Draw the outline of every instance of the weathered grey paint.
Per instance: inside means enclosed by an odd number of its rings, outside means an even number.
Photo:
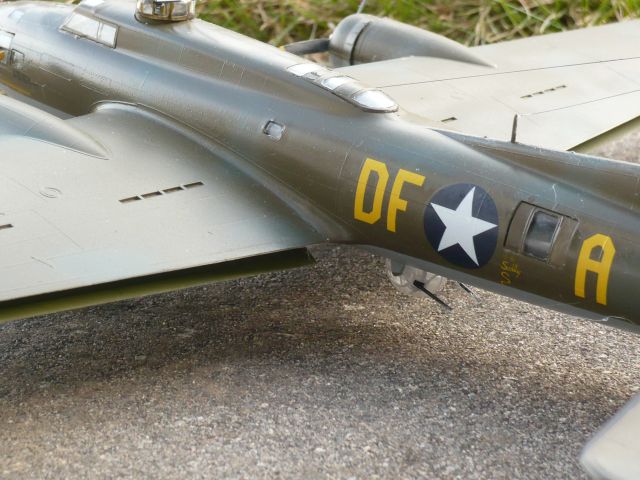
[[[291,209],[292,241],[283,243],[280,249],[302,247],[301,243],[342,242],[363,245],[448,276],[556,308],[584,314],[594,319],[616,318],[639,324],[640,226],[639,217],[640,167],[626,163],[472,137],[432,128],[442,124],[404,110],[397,114],[368,113],[286,70],[304,60],[270,46],[201,21],[167,24],[142,24],[135,19],[133,2],[109,2],[94,8],[32,3],[18,3],[0,7],[0,28],[16,33],[13,48],[25,55],[21,67],[2,67],[2,81],[35,100],[74,116],[93,115],[68,121],[76,130],[68,135],[80,150],[94,150],[82,140],[88,136],[96,141],[95,152],[103,148],[100,128],[110,128],[104,118],[130,123],[129,128],[116,130],[130,150],[131,162],[154,141],[144,116],[214,153],[210,169],[198,163],[198,173],[214,174],[219,165],[231,165],[254,183],[256,205],[264,194],[264,202],[280,212],[285,204]],[[470,270],[450,265],[425,239],[424,211],[435,194],[445,186],[461,183],[473,184],[487,191],[497,205],[499,218],[498,248],[489,262],[481,268]],[[504,248],[509,226],[522,201],[568,217],[576,225],[554,255],[563,259],[553,265]],[[595,276],[587,274],[585,299],[576,296],[576,272],[584,242],[595,235],[604,235],[614,241],[616,252],[607,284],[605,302],[597,300]],[[354,204],[360,175],[367,158],[382,163],[389,175],[380,221],[371,224],[354,219]],[[74,8],[119,28],[116,48],[110,48],[59,29]],[[398,210],[396,232],[390,231],[386,220],[395,181],[400,171],[424,176],[424,185],[403,184],[399,198],[408,202],[406,211]],[[281,140],[272,139],[262,131],[269,120],[285,127]],[[371,206],[377,181],[372,175],[364,203]],[[352,71],[372,86],[377,80],[364,69]],[[136,122],[148,131],[136,146]],[[25,12],[18,23],[8,17],[17,8]],[[256,237],[268,231],[264,230],[246,231]],[[116,147],[117,137],[111,137],[108,149]],[[52,132],[64,130],[52,120]],[[166,154],[180,155],[168,144]],[[117,211],[113,210],[111,221],[119,222]],[[36,115],[25,108],[24,116]],[[11,132],[8,123],[0,128]],[[22,168],[16,163],[5,168]]]

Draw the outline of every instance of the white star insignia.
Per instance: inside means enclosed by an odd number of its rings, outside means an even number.
[[[497,225],[477,218],[472,215],[473,202],[476,189],[475,186],[465,197],[455,210],[438,205],[432,203],[432,206],[439,217],[446,227],[438,248],[438,253],[454,245],[459,245],[474,263],[479,266],[474,241],[474,237],[497,227]]]

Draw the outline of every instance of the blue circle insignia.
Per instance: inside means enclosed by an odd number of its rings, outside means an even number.
[[[443,188],[435,194],[425,211],[424,220],[424,227],[427,238],[435,250],[450,263],[463,268],[476,269],[486,265],[491,259],[497,246],[499,227],[499,222],[496,204],[489,194],[481,187],[470,184],[457,184]]]

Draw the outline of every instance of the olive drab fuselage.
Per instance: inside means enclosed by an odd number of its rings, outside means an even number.
[[[306,60],[219,27],[198,20],[174,24],[144,24],[135,19],[132,3],[109,3],[97,8],[77,7],[91,17],[118,29],[114,48],[73,34],[61,28],[75,7],[66,5],[18,4],[0,7],[0,29],[15,35],[9,52],[16,60],[1,64],[2,83],[23,95],[74,117],[117,104],[134,105],[225,148],[239,163],[238,168],[268,176],[277,187],[303,200],[305,215],[325,221],[328,240],[366,246],[392,258],[470,284],[598,320],[622,320],[640,324],[640,296],[636,295],[640,272],[640,224],[634,198],[629,204],[608,198],[599,191],[582,190],[566,178],[530,168],[513,168],[521,157],[575,158],[575,154],[543,151],[524,146],[466,138],[428,128],[424,123],[393,113],[376,113],[364,110],[290,72],[289,68]],[[271,135],[269,125],[277,125],[277,134]],[[21,15],[11,14],[19,7]]]

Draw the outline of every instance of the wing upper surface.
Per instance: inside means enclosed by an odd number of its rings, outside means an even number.
[[[0,303],[46,294],[221,263],[304,247],[322,241],[322,237],[269,190],[209,150],[162,124],[128,111],[115,109],[103,111],[68,121],[101,143],[109,153],[104,158],[23,135],[0,135],[0,206]]]
[[[419,117],[431,125],[468,134],[503,140],[511,139],[514,116],[519,114],[518,141],[546,148],[561,150],[570,149],[640,116],[640,21],[630,21],[601,27],[542,36],[478,47],[473,50],[490,63],[496,64],[494,68],[435,58],[413,57],[348,67],[340,70],[382,89],[398,102],[407,114]]]

